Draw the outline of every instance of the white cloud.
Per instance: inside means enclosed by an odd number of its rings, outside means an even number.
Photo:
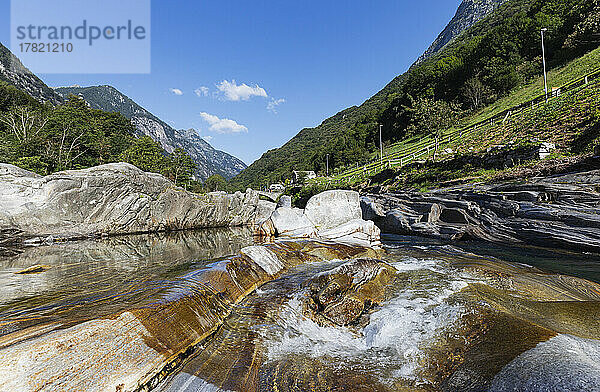
[[[205,112],[200,113],[200,115],[204,121],[205,121],[210,125],[209,130],[220,134],[232,134],[237,133],[248,132],[247,127],[239,124],[233,120],[227,119],[221,119],[218,117]]]
[[[222,92],[226,100],[233,101],[248,100],[252,97],[255,96],[267,98],[268,96],[267,92],[264,89],[257,85],[249,86],[245,84],[237,85],[234,79],[231,82],[224,80],[216,86],[218,90]]]
[[[203,138],[206,142],[210,142],[213,138],[213,136],[207,135],[206,136],[202,136],[202,140]]]
[[[270,102],[269,102],[266,109],[274,113],[277,113],[277,109],[276,111],[277,106],[278,106],[286,102],[286,100],[282,98],[278,99],[274,99],[272,98]]]
[[[171,93],[172,93],[178,96],[179,96],[183,95],[183,91],[179,89],[175,88],[172,88],[170,89]]]
[[[205,97],[209,95],[209,88],[205,86],[202,86],[198,88],[193,92],[199,97]]]

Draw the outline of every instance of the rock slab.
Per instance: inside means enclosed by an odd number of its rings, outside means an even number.
[[[529,183],[465,186],[438,190],[429,193],[405,192],[365,196],[361,202],[365,216],[373,220],[384,233],[427,236],[452,241],[471,238],[513,245],[522,244],[600,253],[600,170],[537,179]]]
[[[255,191],[238,192],[231,195],[223,193],[194,194],[176,186],[162,175],[144,172],[132,165],[124,163],[113,163],[82,170],[70,170],[43,177],[7,164],[0,164],[0,233],[9,233],[15,242],[32,237],[63,239],[70,239],[98,235],[109,235],[216,227],[252,225],[256,221],[259,198]],[[260,211],[274,209],[270,206],[261,206]]]

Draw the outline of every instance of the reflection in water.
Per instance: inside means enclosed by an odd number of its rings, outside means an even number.
[[[44,321],[59,321],[63,324],[99,317],[130,308],[164,289],[162,282],[166,279],[182,275],[187,271],[200,268],[210,260],[237,254],[242,247],[252,244],[253,240],[251,230],[247,228],[224,228],[194,231],[124,236],[105,239],[73,242],[30,248],[16,256],[0,259],[0,336],[15,330]],[[16,272],[38,264],[48,265],[50,269],[40,274],[17,275]]]

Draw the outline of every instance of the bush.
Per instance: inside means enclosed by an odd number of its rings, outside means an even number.
[[[48,164],[42,161],[41,156],[33,156],[31,157],[23,157],[19,158],[15,161],[12,164],[25,170],[31,171],[41,175],[48,175]]]

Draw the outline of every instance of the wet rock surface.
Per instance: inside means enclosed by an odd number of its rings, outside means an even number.
[[[255,223],[258,208],[260,215],[265,215],[274,209],[274,205],[259,204],[258,193],[251,190],[231,195],[217,192],[203,195],[193,194],[177,187],[161,175],[144,172],[130,164],[116,163],[94,167],[89,169],[64,171],[43,177],[7,164],[0,164],[0,246],[21,242],[25,239],[33,239],[40,243],[51,236],[55,239],[70,239],[94,236],[202,228],[249,225]]]
[[[349,259],[357,257],[377,257],[377,252],[369,248],[355,247],[312,241],[299,242],[283,242],[261,246],[242,247],[240,254],[190,269],[184,276],[166,276],[161,279],[145,281],[131,288],[131,294],[115,293],[112,299],[135,296],[122,310],[110,313],[110,306],[104,309],[105,316],[97,318],[92,314],[82,315],[80,307],[85,304],[88,308],[105,295],[57,308],[62,317],[42,317],[32,323],[32,313],[22,318],[12,308],[0,318],[0,390],[114,390],[119,388],[128,391],[155,386],[164,374],[182,361],[184,353],[208,337],[222,324],[234,305],[261,285],[276,278],[288,268],[305,263],[334,259]]]
[[[385,288],[395,274],[394,268],[380,260],[368,259],[357,259],[348,262],[326,273],[320,274],[308,283],[308,295],[305,301],[305,311],[306,315],[321,324],[344,326],[359,323],[361,316],[365,315],[368,311],[385,300]]]
[[[524,244],[596,252],[600,252],[600,188],[600,170],[570,174],[534,180],[528,183],[512,184],[463,186],[424,193],[410,192],[376,195],[370,195],[360,200],[364,216],[373,220],[386,233],[427,236],[447,240],[476,239],[509,244]]]

